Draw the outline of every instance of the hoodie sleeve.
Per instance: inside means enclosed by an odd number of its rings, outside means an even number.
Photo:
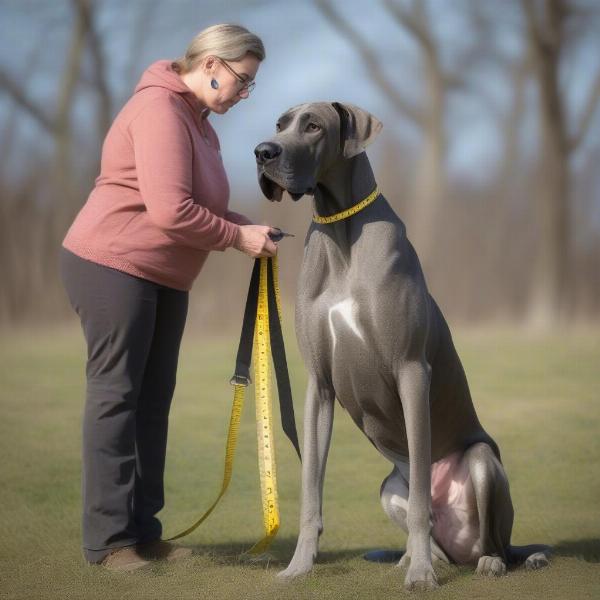
[[[227,211],[224,216],[225,219],[229,221],[238,225],[249,225],[254,224],[249,218],[242,214],[232,211]]]
[[[192,194],[192,174],[193,152],[191,135],[184,120],[179,114],[180,107],[176,105],[177,99],[165,94],[150,101],[130,123],[129,127],[132,138],[140,193],[150,218],[166,235],[181,244],[202,250],[223,250],[233,245],[239,229],[238,225],[213,213],[201,204],[195,203]]]

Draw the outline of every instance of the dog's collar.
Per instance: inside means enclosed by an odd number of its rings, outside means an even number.
[[[327,224],[339,221],[347,218],[357,213],[373,202],[378,197],[379,193],[377,187],[368,196],[353,206],[341,212],[328,216],[320,216],[315,213],[313,216],[313,222],[320,224]]]

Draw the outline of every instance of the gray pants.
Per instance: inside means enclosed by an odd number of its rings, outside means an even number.
[[[71,304],[80,318],[88,349],[86,370],[87,384],[83,422],[82,523],[84,556],[88,562],[98,563],[114,548],[161,538],[162,526],[156,515],[164,505],[163,476],[164,472],[169,410],[175,386],[178,355],[187,313],[188,293],[172,289],[83,259],[61,247],[60,272]]]

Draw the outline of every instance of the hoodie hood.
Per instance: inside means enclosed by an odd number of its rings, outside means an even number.
[[[181,95],[199,117],[205,118],[210,112],[198,99],[189,87],[184,83],[179,74],[172,69],[171,64],[172,60],[163,59],[152,63],[143,73],[138,83],[135,88],[135,93],[150,87],[162,87]]]

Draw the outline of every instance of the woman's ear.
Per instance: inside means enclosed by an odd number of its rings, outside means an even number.
[[[203,65],[204,69],[207,74],[212,74],[214,71],[216,67],[216,61],[215,57],[209,55],[209,56],[204,59],[204,61]]]
[[[367,111],[359,107],[352,104],[333,102],[333,106],[340,116],[340,144],[345,158],[350,158],[364,151],[367,146],[371,144],[380,132],[383,126],[379,120]]]

